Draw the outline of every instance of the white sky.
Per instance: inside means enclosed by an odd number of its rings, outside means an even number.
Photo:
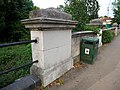
[[[109,16],[113,17],[113,13],[112,8],[113,10],[112,2],[116,1],[114,0],[98,0],[100,7],[99,13],[98,11],[99,16],[103,16],[107,15],[107,8],[109,5]]]
[[[35,5],[41,8],[55,7],[56,7],[60,5],[64,5],[64,0],[33,0],[34,5]],[[103,16],[107,15],[107,8],[109,5],[109,16],[112,16],[113,18],[113,14],[112,7],[113,9],[112,5],[112,2],[116,0],[98,0],[100,5],[99,16]],[[110,2],[110,6],[109,4]]]

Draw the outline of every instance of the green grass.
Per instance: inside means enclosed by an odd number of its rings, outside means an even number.
[[[12,46],[8,47],[0,48],[0,72],[11,68],[14,67],[25,64],[26,63],[32,61],[31,49],[31,45],[29,44],[27,45],[22,45]],[[30,66],[27,66],[27,67],[17,70],[10,72],[6,74],[0,75],[0,88],[1,88],[13,82],[17,79],[25,76],[29,74],[30,68]]]

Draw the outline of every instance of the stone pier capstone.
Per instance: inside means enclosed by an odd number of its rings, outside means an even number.
[[[31,74],[36,75],[41,79],[43,86],[46,86],[61,76],[73,67],[73,61],[71,57],[71,32],[72,28],[74,28],[77,23],[76,21],[72,21],[71,19],[72,19],[71,15],[65,13],[52,8],[53,9],[43,9],[35,11],[30,12],[30,19],[21,20],[24,25],[25,23],[25,27],[30,29],[31,35],[31,39],[37,39],[38,41],[37,43],[33,43],[32,46],[32,55],[33,61],[36,60],[40,61],[39,62],[32,65],[31,70]]]

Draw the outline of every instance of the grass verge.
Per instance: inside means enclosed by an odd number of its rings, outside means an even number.
[[[27,45],[22,45],[12,46],[8,47],[0,48],[0,72],[6,70],[7,70],[14,67],[25,64],[26,63],[32,61],[31,46],[30,44],[25,44]],[[27,67],[17,70],[10,72],[6,74],[0,75],[0,88],[1,88],[13,82],[17,79],[22,77],[28,75],[30,70],[30,66],[27,66]]]

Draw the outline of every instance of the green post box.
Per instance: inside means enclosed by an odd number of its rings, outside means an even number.
[[[86,38],[82,38],[81,42],[80,46],[81,44],[80,49],[80,60],[84,62],[89,64],[93,64],[94,62],[95,57],[96,58],[98,52],[98,48],[99,40],[97,37],[84,37]]]

